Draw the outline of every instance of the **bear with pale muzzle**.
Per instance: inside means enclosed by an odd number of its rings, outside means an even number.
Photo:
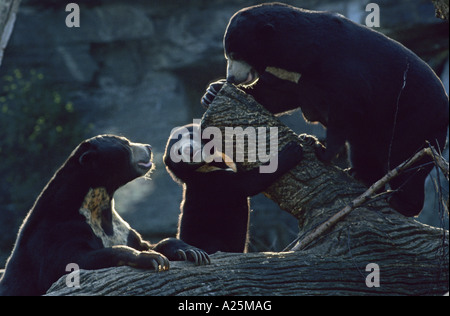
[[[273,114],[281,114],[300,108],[307,121],[321,123],[326,129],[326,147],[320,144],[316,146],[317,157],[324,162],[330,162],[348,144],[351,174],[367,186],[382,178],[385,174],[426,146],[432,145],[438,150],[443,150],[446,139],[449,111],[448,98],[442,83],[430,67],[414,53],[395,40],[335,13],[306,10],[279,3],[268,3],[242,9],[232,16],[226,29],[223,42],[227,64],[227,81],[239,86]],[[406,172],[390,181],[389,185],[393,192],[389,201],[394,209],[406,216],[417,216],[422,209],[424,201],[424,181],[433,167],[432,158],[425,157]],[[202,99],[203,106],[209,106],[225,81],[211,83]]]

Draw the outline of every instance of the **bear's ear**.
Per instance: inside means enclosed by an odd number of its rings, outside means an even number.
[[[95,161],[96,153],[95,151],[91,150],[85,152],[80,156],[79,161],[80,165],[82,166],[86,166],[90,165]]]

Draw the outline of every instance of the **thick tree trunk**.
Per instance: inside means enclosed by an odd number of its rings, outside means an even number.
[[[217,254],[212,256],[211,266],[195,267],[185,263],[175,263],[170,271],[157,274],[125,267],[81,272],[81,288],[66,288],[64,276],[48,293],[52,295],[79,294],[88,295],[106,294],[117,295],[299,295],[350,295],[354,294],[441,295],[448,291],[448,231],[430,227],[404,217],[391,209],[383,199],[377,199],[355,209],[300,251],[281,253]],[[296,141],[304,146],[304,158],[299,164],[270,187],[265,194],[298,219],[301,235],[307,234],[349,204],[367,189],[335,165],[321,163],[315,157],[313,144],[315,139],[309,136],[299,137],[263,108],[251,97],[231,85],[225,85],[203,117],[202,128],[217,126],[225,133],[226,127],[277,127],[280,150],[290,141]],[[257,166],[258,162],[238,162],[239,168],[249,168]],[[366,282],[379,278],[380,287],[367,287]],[[370,262],[379,269],[379,274],[374,277],[375,270],[365,269]],[[268,132],[266,139],[271,138]]]
[[[129,267],[121,267],[90,271],[80,270],[80,288],[67,288],[64,276],[49,290],[48,295],[219,295],[442,295],[446,292],[447,285],[443,277],[436,274],[439,266],[439,260],[430,261],[421,259],[412,254],[400,254],[402,260],[387,256],[382,253],[376,255],[352,256],[349,250],[345,256],[326,256],[308,251],[304,252],[232,254],[218,253],[213,255],[211,265],[198,267],[185,262],[171,262],[171,270],[157,273],[146,270],[140,270]],[[366,278],[370,279],[370,271],[366,272],[366,267],[372,258],[382,262],[380,269],[380,287],[367,287]]]
[[[20,2],[20,0],[2,0],[0,3],[0,66],[2,62],[3,54],[6,47],[12,32]]]

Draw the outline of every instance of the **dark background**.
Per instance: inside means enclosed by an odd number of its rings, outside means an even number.
[[[192,118],[201,118],[203,111],[199,101],[208,83],[225,75],[226,63],[223,55],[222,38],[229,19],[238,9],[266,1],[206,0],[189,0],[140,1],[120,0],[97,1],[79,0],[81,12],[81,28],[68,28],[65,24],[65,5],[72,1],[23,0],[19,12],[13,33],[5,53],[0,71],[0,265],[2,267],[13,246],[17,231],[24,217],[38,195],[53,173],[83,139],[102,133],[112,133],[125,136],[133,141],[149,143],[153,146],[156,168],[151,180],[137,180],[122,188],[116,195],[116,208],[128,222],[148,239],[155,241],[175,235],[182,190],[168,175],[161,160],[165,144],[172,128],[192,122]],[[434,17],[434,8],[430,0],[381,0],[376,2],[380,8],[381,31],[405,44],[429,63],[443,80],[448,92],[448,24]],[[252,199],[251,228],[251,251],[280,251],[295,237],[298,229],[296,220],[261,195]],[[283,2],[303,8],[338,12],[362,24],[368,14],[364,8],[369,1],[304,0]],[[431,180],[429,181],[427,205],[419,220],[438,226],[444,225],[437,210],[437,201]],[[304,123],[300,111],[291,114],[283,120],[297,132],[324,136],[321,126]],[[448,228],[448,217],[443,221]]]

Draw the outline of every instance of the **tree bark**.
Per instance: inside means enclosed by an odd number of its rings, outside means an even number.
[[[448,231],[427,226],[397,213],[382,199],[370,201],[355,209],[300,251],[279,253],[221,254],[213,255],[211,266],[194,267],[186,263],[174,263],[170,271],[157,274],[125,267],[81,272],[83,285],[77,289],[66,287],[64,277],[58,281],[50,291],[50,295],[80,294],[87,295],[288,295],[442,295],[448,291],[449,272],[448,259]],[[303,146],[304,158],[299,164],[266,190],[265,194],[299,220],[300,236],[307,234],[346,206],[368,189],[336,166],[318,161],[314,152],[315,138],[304,135],[300,138],[248,95],[231,85],[225,84],[203,117],[202,128],[219,127],[224,135],[227,127],[277,127],[279,149],[294,140]],[[373,263],[379,267],[380,287],[368,287],[365,282],[372,270],[366,271],[366,265]],[[248,161],[251,155],[246,155],[247,161],[237,162],[238,168],[246,169],[258,166],[259,162]],[[267,133],[266,140],[270,139],[271,134]]]
[[[0,66],[1,66],[3,55],[4,50],[5,50],[11,34],[12,32],[20,2],[20,0],[3,0],[0,4]]]
[[[129,267],[120,267],[89,271],[80,270],[80,288],[67,288],[64,276],[46,293],[51,296],[70,295],[186,295],[192,296],[207,295],[353,295],[444,295],[447,287],[442,277],[436,274],[438,262],[422,260],[412,254],[404,254],[403,262],[382,253],[376,255],[377,262],[383,262],[380,268],[380,287],[369,287],[365,284],[369,273],[364,268],[375,258],[369,255],[361,256],[352,256],[350,252],[343,256],[326,256],[308,251],[306,252],[269,253],[254,253],[242,254],[218,253],[211,256],[212,262],[209,266],[195,266],[190,263],[172,261],[170,270],[156,273],[148,270],[140,270]]]

